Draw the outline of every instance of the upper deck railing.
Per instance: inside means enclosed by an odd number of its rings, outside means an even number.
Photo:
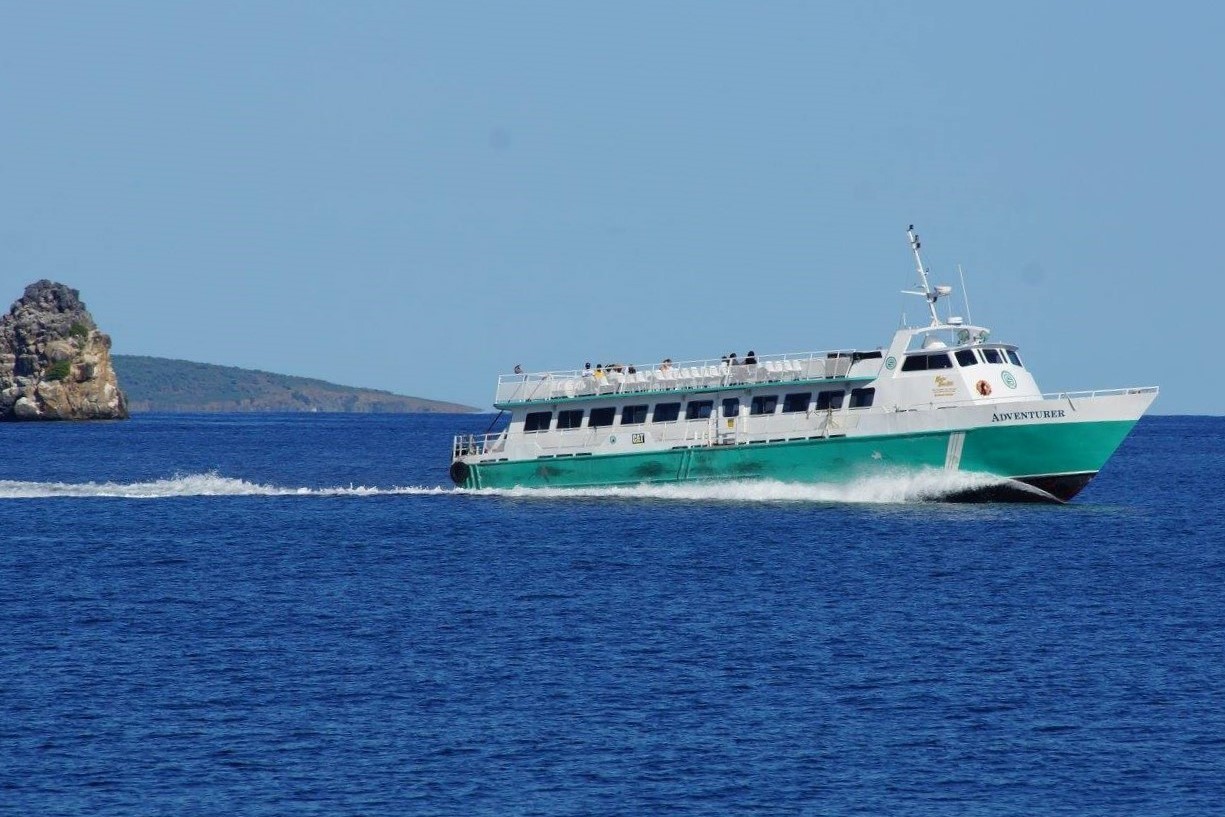
[[[837,350],[829,351],[757,356],[755,363],[733,363],[719,359],[698,360],[648,365],[634,364],[614,364],[602,370],[569,370],[500,375],[494,405],[645,392],[701,389],[738,385],[848,377],[852,375],[872,377],[878,374],[882,363],[880,351]]]

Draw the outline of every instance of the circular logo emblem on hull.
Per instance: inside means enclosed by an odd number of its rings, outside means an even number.
[[[1017,385],[1016,379],[1010,371],[1005,371],[1001,374],[1001,378],[1005,385],[1011,389],[1015,389]]]

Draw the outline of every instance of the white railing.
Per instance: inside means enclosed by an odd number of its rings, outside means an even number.
[[[664,363],[647,366],[636,364],[615,364],[603,370],[570,370],[500,375],[494,404],[553,400],[587,396],[627,394],[636,392],[684,390],[736,385],[848,377],[852,373],[873,376],[879,373],[882,362],[879,356],[855,361],[853,349],[836,351],[758,356],[755,363],[733,365],[724,360],[716,359]]]
[[[503,449],[505,445],[506,429],[498,432],[482,434],[467,434],[455,435],[453,439],[453,459],[466,456],[492,453]]]
[[[1147,387],[1123,388],[1100,390],[1051,393],[1041,394],[1041,399],[1048,400],[1071,399],[1089,399],[1100,397],[1133,394],[1158,393],[1159,387],[1154,386]]]

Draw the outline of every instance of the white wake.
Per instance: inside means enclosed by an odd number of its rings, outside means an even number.
[[[131,483],[101,482],[68,483],[62,482],[31,482],[0,480],[0,499],[50,498],[55,497],[152,499],[182,497],[224,496],[372,496],[381,495],[444,494],[452,491],[439,487],[399,487],[387,488],[359,486],[315,488],[267,485],[209,473],[176,476],[171,478]]]
[[[843,484],[811,484],[761,480],[677,483],[615,487],[559,488],[464,489],[436,486],[381,487],[373,486],[291,487],[263,484],[211,473],[193,474],[143,482],[35,482],[0,480],[0,499],[91,498],[154,499],[182,497],[237,497],[241,496],[304,497],[439,496],[500,497],[520,499],[636,499],[693,502],[778,503],[857,503],[890,504],[938,501],[963,492],[1009,483],[1013,489],[1036,491],[1025,485],[986,475],[931,469],[880,474]]]
[[[840,484],[817,484],[759,480],[675,483],[614,487],[570,488],[522,488],[466,490],[458,493],[525,498],[565,498],[569,497],[763,503],[833,503],[892,504],[940,501],[948,497],[974,490],[1004,485],[1018,491],[1032,492],[1046,496],[1043,492],[1026,485],[991,475],[927,469],[915,471],[899,471],[875,475]]]

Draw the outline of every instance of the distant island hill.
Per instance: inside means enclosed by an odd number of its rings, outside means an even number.
[[[189,413],[198,412],[252,412],[457,413],[476,412],[481,409],[460,404],[399,395],[385,391],[343,386],[316,379],[284,375],[249,369],[156,357],[112,354],[111,363],[127,399],[129,412]]]

